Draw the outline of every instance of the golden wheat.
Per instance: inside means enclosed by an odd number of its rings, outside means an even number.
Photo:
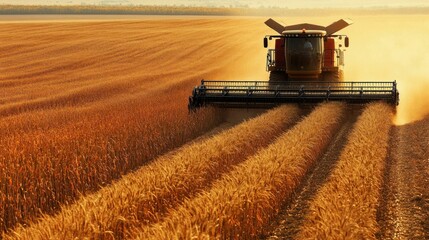
[[[0,38],[15,40],[2,44],[0,54],[0,86],[1,90],[0,101],[0,229],[4,231],[18,223],[25,223],[41,213],[55,213],[61,204],[73,202],[82,195],[92,192],[146,163],[157,156],[183,144],[219,124],[221,120],[220,114],[212,110],[202,110],[197,114],[189,115],[186,107],[189,94],[197,79],[220,72],[227,66],[236,61],[236,57],[224,57],[222,63],[210,66],[210,61],[232,51],[249,37],[243,30],[234,30],[235,25],[213,27],[214,20],[202,20],[192,25],[188,20],[180,21],[157,20],[137,22],[37,23],[26,23],[0,24]],[[236,33],[244,38],[225,43],[223,39],[230,39]],[[164,30],[174,23],[176,31],[166,34]],[[206,35],[202,36],[197,29],[205,29],[212,28]],[[200,44],[208,48],[202,52]],[[230,20],[219,20],[226,24]]]
[[[305,221],[297,238],[302,239],[376,239],[375,234],[377,230],[376,214],[381,188],[389,138],[389,132],[392,122],[392,108],[384,103],[375,103],[368,106],[358,120],[341,155],[338,163],[328,181],[320,190],[310,205],[310,212]]]
[[[64,239],[78,237],[106,237],[110,235],[121,238],[125,230],[136,224],[157,222],[163,216],[165,212],[181,203],[185,197],[189,197],[205,187],[233,166],[256,152],[260,148],[266,146],[279,133],[298,116],[297,106],[282,106],[261,116],[239,125],[207,140],[198,142],[183,148],[173,155],[162,157],[151,164],[128,176],[116,184],[103,190],[99,193],[83,199],[70,207],[65,209],[56,217],[47,217],[39,223],[27,229],[18,229],[15,237],[26,239],[41,239],[46,237],[52,239]]]
[[[187,201],[180,207],[174,211],[162,222],[151,227],[135,230],[138,239],[184,239],[201,238],[244,239],[255,238],[260,233],[297,186],[309,167],[314,163],[323,152],[338,125],[344,109],[344,105],[329,103],[316,108],[313,112],[290,130],[280,136],[275,142],[248,159],[214,184],[212,188]]]
[[[143,164],[161,153],[178,146],[203,133],[219,122],[213,110],[205,110],[194,116],[181,115],[174,111],[147,122],[141,120],[149,111],[142,109],[142,112],[124,112],[115,116],[109,114],[99,118],[88,120],[83,127],[76,125],[59,128],[60,132],[56,131],[35,130],[2,138],[0,144],[4,149],[1,154],[0,166],[2,170],[0,177],[2,203],[0,207],[1,220],[0,224],[3,230],[17,222],[27,219],[42,210],[47,212],[57,209],[59,204],[70,201],[84,193],[95,190],[123,174]],[[111,116],[107,121],[106,116]]]

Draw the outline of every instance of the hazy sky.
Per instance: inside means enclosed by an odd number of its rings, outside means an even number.
[[[429,6],[429,0],[246,0],[168,0],[88,0],[0,0],[0,4],[37,5],[37,4],[44,5],[69,5],[94,4],[98,5],[102,4],[113,5],[155,5],[153,4],[162,5],[181,5],[208,6],[248,6],[252,7],[267,6],[273,6],[293,8],[329,7],[364,7],[385,6],[389,7],[406,6]]]

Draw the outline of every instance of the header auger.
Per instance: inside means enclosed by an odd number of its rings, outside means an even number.
[[[266,64],[266,70],[271,73],[268,81],[210,81],[202,80],[200,85],[194,88],[193,93],[189,100],[189,108],[193,109],[207,105],[213,105],[227,107],[254,107],[293,102],[304,103],[312,103],[326,101],[343,101],[351,103],[365,103],[373,101],[385,101],[398,106],[399,98],[396,81],[386,82],[361,82],[343,81],[344,55],[345,50],[349,45],[349,38],[345,35],[335,35],[338,31],[352,24],[350,20],[342,19],[326,27],[307,23],[295,25],[285,26],[269,18],[265,24],[276,31],[279,35],[269,35],[264,37],[263,46],[267,49],[269,40],[275,39],[275,49],[268,49]]]

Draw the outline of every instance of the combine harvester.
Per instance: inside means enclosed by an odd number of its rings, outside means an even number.
[[[345,35],[339,35],[333,34],[353,23],[349,20],[342,19],[326,27],[307,23],[295,25],[284,26],[270,18],[264,23],[280,35],[270,35],[264,37],[264,47],[268,48],[268,40],[275,39],[275,49],[268,49],[266,64],[266,70],[270,72],[270,81],[212,81],[202,80],[200,85],[194,88],[193,93],[189,100],[189,110],[208,105],[227,107],[264,107],[277,104],[294,102],[301,103],[313,103],[325,101],[342,101],[352,103],[365,103],[373,101],[385,101],[397,106],[399,102],[399,93],[397,89],[396,81],[390,82],[365,82],[343,81],[344,54],[345,48],[349,46],[349,38]]]

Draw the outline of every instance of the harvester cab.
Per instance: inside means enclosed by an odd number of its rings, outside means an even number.
[[[189,109],[192,110],[205,105],[211,105],[225,107],[263,107],[293,102],[304,103],[312,103],[326,101],[341,101],[360,104],[375,101],[385,101],[397,106],[399,102],[399,93],[397,89],[396,81],[387,82],[343,81],[344,57],[344,51],[349,45],[349,38],[345,35],[335,34],[340,30],[352,24],[350,20],[342,19],[325,27],[307,23],[285,26],[270,18],[264,23],[279,34],[265,36],[263,43],[266,49],[269,44],[269,40],[275,39],[275,48],[267,50],[266,69],[270,74],[269,81],[234,81],[202,80],[200,85],[195,87],[189,99]]]
[[[270,81],[295,80],[309,79],[311,80],[336,81],[343,80],[344,53],[345,49],[349,44],[349,38],[345,35],[335,35],[333,34],[353,23],[349,20],[342,19],[326,27],[307,23],[288,26],[284,26],[269,18],[265,23],[281,35],[269,35],[264,38],[264,47],[268,48],[268,40],[275,39],[275,49],[268,49],[266,65],[266,70],[270,72]]]

